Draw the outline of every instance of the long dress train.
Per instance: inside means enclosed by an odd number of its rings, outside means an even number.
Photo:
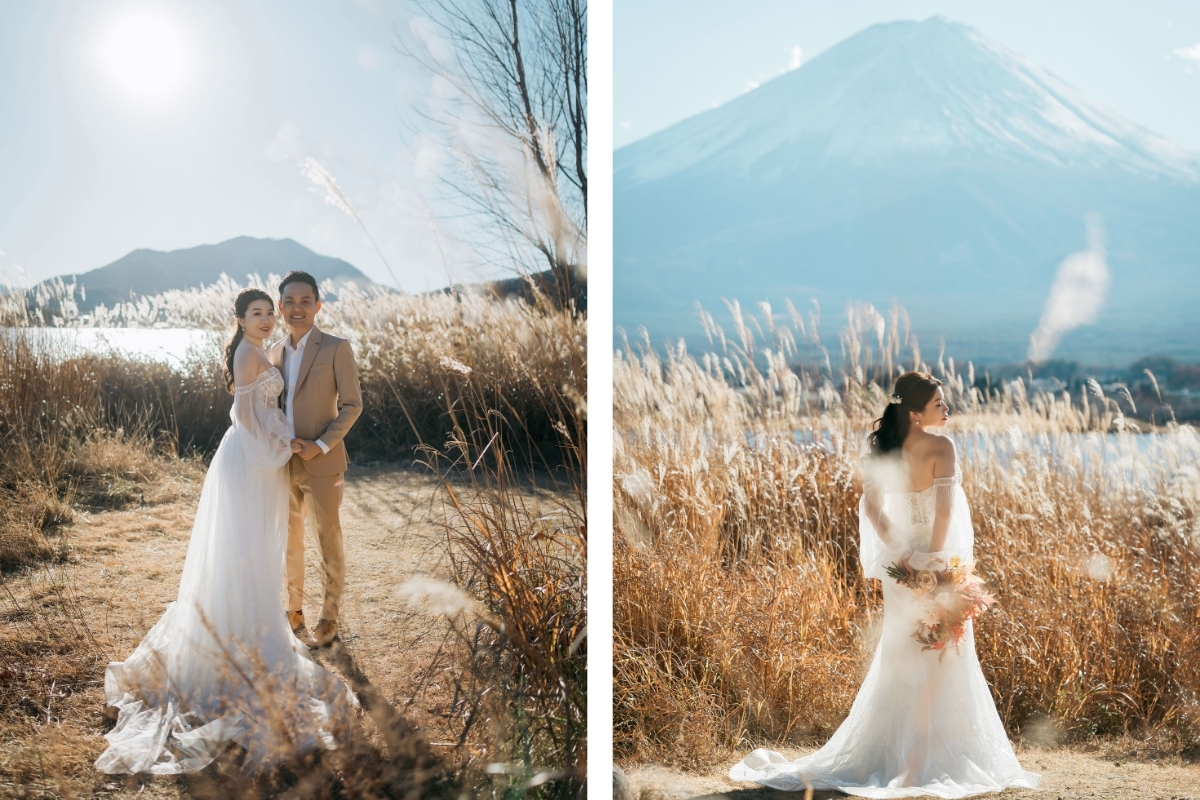
[[[977,657],[970,621],[957,653],[951,648],[940,661],[935,651],[924,651],[912,637],[919,611],[913,593],[886,576],[885,568],[903,555],[903,551],[887,550],[867,515],[865,494],[860,504],[860,554],[865,576],[883,581],[884,615],[881,638],[867,674],[846,719],[822,748],[793,762],[773,750],[757,749],[730,770],[730,777],[780,790],[831,789],[867,798],[896,798],[926,795],[945,798],[958,798],[1015,787],[1036,789],[1040,776],[1021,769],[998,714]],[[973,530],[960,476],[939,479],[924,492],[885,491],[883,508],[900,538],[914,553],[913,564],[930,557],[971,559],[973,550]],[[935,510],[939,500],[952,508],[945,548],[937,554],[928,554]]]
[[[230,426],[220,444],[205,478],[177,596],[126,661],[109,663],[105,677],[106,702],[118,712],[116,725],[106,736],[110,744],[95,763],[104,773],[174,773],[199,771],[213,761],[231,741],[246,748],[245,770],[258,771],[286,757],[322,746],[335,747],[354,701],[345,684],[313,661],[306,646],[293,635],[284,615],[282,594],[288,508],[287,473],[292,432],[276,402],[284,386],[281,374],[273,366],[248,385],[236,388]]]

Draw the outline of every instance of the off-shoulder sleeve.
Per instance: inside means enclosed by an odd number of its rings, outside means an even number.
[[[942,514],[950,517],[949,526],[953,527],[956,495],[960,492],[961,474],[957,472],[954,476],[938,478],[934,479],[934,512],[936,521]]]
[[[243,449],[249,461],[257,467],[267,470],[280,468],[290,459],[292,434],[285,415],[280,409],[269,407],[263,393],[261,380],[236,389],[231,416],[234,425],[240,428]]]
[[[961,474],[957,470],[954,476],[935,478],[934,483],[934,508],[935,520],[942,515],[950,516],[948,531],[947,546],[949,542],[949,535],[953,530],[957,496],[961,491]]]

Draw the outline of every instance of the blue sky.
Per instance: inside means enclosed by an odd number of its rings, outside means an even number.
[[[983,34],[1044,67],[1102,105],[1163,136],[1200,152],[1200,2],[1165,2],[1005,0],[1001,2],[861,0],[834,3],[803,0],[759,0],[734,4],[726,0],[616,0],[614,12],[614,146],[619,148],[688,117],[725,102],[876,23],[944,15],[978,28]]]
[[[239,235],[294,239],[319,252],[344,258],[380,282],[391,283],[383,264],[353,220],[314,193],[298,164],[314,157],[339,181],[385,252],[403,289],[418,291],[491,275],[474,265],[436,202],[438,167],[447,155],[419,116],[434,87],[433,79],[396,51],[397,31],[411,35],[414,17],[398,0],[49,0],[40,3],[0,0],[0,172],[0,280],[34,282],[50,275],[90,270],[140,247],[166,250],[221,241]],[[161,66],[151,80],[137,70],[146,58]]]

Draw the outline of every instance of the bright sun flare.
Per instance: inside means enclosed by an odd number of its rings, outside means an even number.
[[[177,98],[192,79],[193,61],[191,48],[178,23],[170,17],[155,9],[138,9],[129,12],[111,21],[102,31],[98,51],[100,65],[105,76],[114,89],[128,100],[141,104],[158,104]]]

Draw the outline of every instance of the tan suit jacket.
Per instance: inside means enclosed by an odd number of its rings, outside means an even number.
[[[294,395],[292,412],[296,438],[314,441],[319,438],[330,450],[302,463],[308,473],[317,476],[326,476],[344,472],[349,462],[343,439],[361,413],[362,401],[356,364],[351,346],[347,340],[322,332],[314,325],[304,348]],[[284,374],[284,339],[272,346],[268,354],[270,362]],[[281,400],[281,408],[286,401],[287,391],[286,387]]]

